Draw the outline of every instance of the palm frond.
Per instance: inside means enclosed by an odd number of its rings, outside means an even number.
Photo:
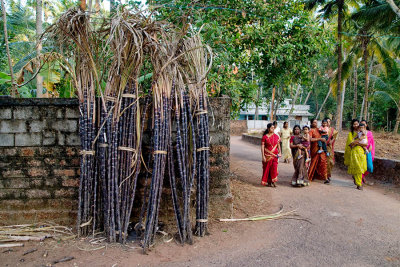
[[[377,58],[378,62],[380,62],[381,63],[386,75],[396,77],[399,75],[399,71],[397,67],[397,65],[393,58],[388,49],[387,49],[379,42],[375,39],[372,39],[370,45],[371,49],[373,50],[374,54]]]

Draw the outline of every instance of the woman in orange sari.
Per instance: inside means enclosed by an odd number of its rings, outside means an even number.
[[[317,120],[312,118],[311,123],[310,137],[311,139],[311,162],[308,173],[309,179],[311,181],[315,179],[324,180],[326,184],[329,184],[327,166],[328,161],[326,153],[318,153],[319,148],[318,145],[318,141],[325,142],[327,141],[323,138],[322,138],[318,128],[317,127]]]
[[[278,159],[280,155],[281,148],[280,147],[280,137],[274,133],[274,127],[272,123],[269,123],[263,135],[261,145],[263,172],[262,180],[261,184],[267,186],[271,186],[276,187],[276,183],[278,179]]]
[[[331,180],[332,170],[335,163],[334,148],[335,141],[337,137],[338,133],[338,131],[334,129],[331,125],[331,119],[329,118],[324,118],[327,120],[329,129],[328,134],[329,138],[327,142],[327,149],[330,154],[328,157],[327,168],[327,176],[329,181]]]

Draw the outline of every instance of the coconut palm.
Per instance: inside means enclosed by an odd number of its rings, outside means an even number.
[[[332,17],[337,17],[337,36],[338,40],[337,49],[337,61],[338,65],[336,79],[337,83],[336,88],[342,88],[342,65],[343,57],[342,32],[343,22],[344,16],[349,4],[356,4],[356,1],[334,0],[306,0],[305,3],[307,8],[310,9],[318,8],[318,12],[322,21],[328,20],[334,18]],[[341,94],[338,91],[337,96],[336,124],[336,129],[341,130],[342,126],[342,115],[341,117],[343,107],[342,104]]]
[[[391,7],[386,1],[380,0],[376,0],[371,3],[364,6],[358,11],[353,14],[352,18],[362,23],[377,32],[387,35],[387,34],[398,35],[400,34],[400,22],[398,19],[398,17]],[[393,57],[400,57],[400,42],[399,38],[389,38],[385,41],[386,47],[394,53]],[[391,78],[388,82],[396,80],[398,72],[393,68],[394,64],[385,64],[393,67],[388,71],[386,71],[387,76],[390,77],[394,76],[396,79]],[[398,109],[396,120],[396,124],[394,130],[395,133],[397,133],[399,127],[400,121],[400,110]],[[399,107],[400,103],[400,95],[397,101]]]
[[[398,89],[400,87],[399,66],[397,63],[394,72],[393,70],[392,75],[389,76],[383,75],[381,77],[377,76],[370,77],[377,83],[375,83],[378,90],[373,94],[373,97],[383,97],[389,102],[393,101],[397,108],[396,121],[393,131],[394,133],[398,132],[400,121],[400,93]]]

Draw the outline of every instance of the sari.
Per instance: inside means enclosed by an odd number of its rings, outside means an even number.
[[[292,151],[293,159],[293,163],[295,171],[292,177],[292,182],[291,180],[292,185],[308,185],[309,183],[308,179],[308,175],[306,163],[306,158],[307,156],[305,150],[301,150],[297,148],[292,148],[291,151]],[[302,143],[302,137],[299,135],[295,135],[290,138],[290,143],[294,145],[297,145]],[[298,157],[301,156],[300,158]]]
[[[279,142],[280,144],[280,138],[277,134],[273,134],[269,137],[265,134],[262,139],[262,144],[264,144],[264,154],[267,162],[263,162],[263,172],[261,185],[265,185],[268,183],[273,183],[277,182],[278,178],[277,179],[278,173],[278,159],[277,155],[279,154],[278,147]]]
[[[282,128],[281,130],[282,152],[282,156],[283,160],[287,160],[291,158],[292,156],[291,150],[290,147],[290,139],[292,131],[290,128]]]
[[[350,143],[352,143],[354,139],[357,135],[357,132],[349,132],[346,143],[344,157],[344,165],[348,167],[350,164],[351,154],[351,150]]]
[[[367,133],[368,144],[367,147],[368,151],[370,152],[372,157],[372,161],[374,161],[375,155],[375,144],[372,132],[368,130]],[[363,183],[367,182],[365,180],[365,177],[370,173],[367,171],[362,175]]]
[[[327,175],[327,158],[326,153],[318,153],[319,148],[318,146],[318,142],[316,141],[312,141],[311,144],[311,163],[308,172],[308,177],[310,181],[315,180],[313,179],[327,180],[328,176]],[[317,128],[312,128],[310,131],[310,138],[321,138],[321,134]]]
[[[329,139],[328,137],[329,143],[328,145],[327,143],[327,150],[330,154],[329,158],[328,156],[327,169],[327,174],[328,178],[330,178],[335,161],[334,152],[334,144],[336,140],[338,133],[333,127],[330,127],[328,133]]]
[[[352,147],[351,149],[349,162],[348,169],[348,173],[352,175],[354,179],[354,181],[356,185],[361,187],[362,185],[362,176],[367,170],[367,161],[365,151],[363,147],[358,145]]]

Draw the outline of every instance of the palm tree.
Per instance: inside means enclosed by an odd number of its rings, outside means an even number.
[[[386,2],[378,0],[364,6],[357,12],[351,17],[365,24],[364,25],[372,28],[376,31],[385,34],[400,35],[400,21],[396,12],[396,8],[393,8],[392,1],[386,1]],[[387,39],[387,43],[386,47],[390,49],[394,53],[396,57],[400,56],[400,40],[397,38]],[[386,71],[387,76],[395,75],[398,79],[397,73],[394,69],[395,64],[391,63],[394,60],[391,60],[386,66],[392,67],[390,71]],[[400,121],[400,109],[398,109],[396,119],[396,123],[394,133],[397,133],[399,127]],[[400,106],[400,95],[398,101],[398,106]]]
[[[372,76],[372,77],[376,82],[376,86],[379,90],[374,93],[373,97],[380,96],[386,98],[388,102],[392,101],[395,103],[397,110],[396,118],[396,122],[393,130],[394,134],[398,132],[400,121],[400,93],[398,89],[400,85],[399,82],[399,67],[397,63],[395,69],[390,76],[382,76],[384,77]]]
[[[336,88],[342,88],[342,58],[343,60],[342,51],[342,28],[344,12],[345,4],[345,0],[306,0],[306,7],[309,9],[313,9],[317,6],[321,8],[317,11],[322,14],[320,15],[323,20],[329,19],[336,15],[337,15],[337,36],[338,40],[337,49],[337,61],[338,65],[337,72],[337,84]],[[337,95],[336,125],[336,129],[341,130],[342,126],[342,101],[340,91],[335,95]]]

